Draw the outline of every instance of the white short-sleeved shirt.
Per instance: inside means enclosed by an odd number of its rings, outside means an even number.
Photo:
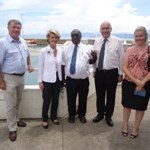
[[[82,43],[78,44],[77,51],[76,66],[76,70],[75,74],[72,75],[70,72],[70,66],[73,52],[74,48],[75,45],[71,42],[67,47],[63,49],[63,63],[65,66],[65,75],[74,79],[84,79],[88,77],[89,75],[89,60],[91,57],[90,52],[91,54],[91,49],[86,45]]]

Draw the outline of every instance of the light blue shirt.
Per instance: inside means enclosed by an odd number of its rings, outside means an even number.
[[[9,35],[5,37],[0,39],[0,71],[3,71],[1,72],[10,74],[15,73],[24,73],[26,71],[27,65],[27,57],[30,55],[29,52],[28,48],[24,39],[20,38],[19,41],[16,41]]]

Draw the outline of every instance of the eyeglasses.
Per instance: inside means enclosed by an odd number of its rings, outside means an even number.
[[[72,34],[71,37],[80,37],[80,34]]]

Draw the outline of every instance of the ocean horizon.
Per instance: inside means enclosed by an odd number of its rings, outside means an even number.
[[[21,36],[26,39],[46,39],[46,34],[22,34]],[[100,33],[96,32],[98,33],[86,32],[82,32],[82,39],[94,39],[101,36]],[[112,33],[113,36],[116,36],[124,40],[133,40],[133,34],[127,33]],[[71,39],[71,37],[70,33],[60,33],[60,39],[65,39],[63,40]],[[0,37],[3,37],[7,35],[5,35],[1,35]]]

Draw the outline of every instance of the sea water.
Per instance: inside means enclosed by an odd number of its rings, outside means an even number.
[[[35,69],[35,71],[31,73],[26,72],[25,77],[25,85],[38,85],[38,74],[37,72],[39,64],[39,57],[40,51],[43,47],[47,46],[45,45],[43,46],[39,46],[29,47],[29,48],[31,55],[31,59],[32,65]],[[124,49],[126,50],[130,45],[131,44],[124,44]],[[90,46],[92,46],[91,44]]]
[[[41,47],[43,46],[36,46],[34,47],[29,47],[30,52],[31,56],[31,59],[32,65],[35,69],[35,71],[31,73],[28,73],[28,71],[26,72],[25,77],[25,85],[38,85],[38,75],[37,71],[39,64],[39,58],[40,50],[45,46]]]

